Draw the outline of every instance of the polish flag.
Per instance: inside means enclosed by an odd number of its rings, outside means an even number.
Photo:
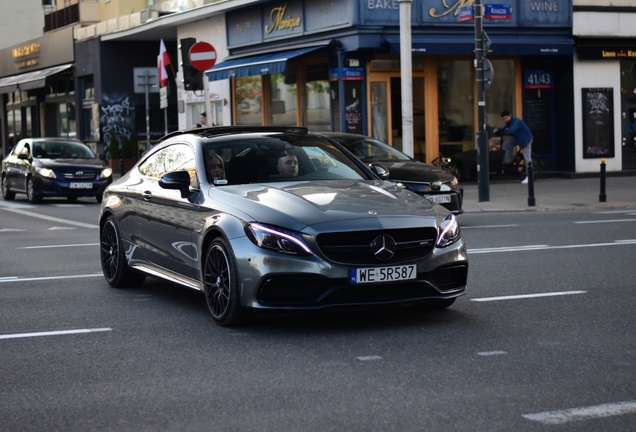
[[[160,83],[161,87],[166,86],[168,79],[167,66],[171,63],[166,49],[162,38],[160,43],[159,64],[159,71]]]

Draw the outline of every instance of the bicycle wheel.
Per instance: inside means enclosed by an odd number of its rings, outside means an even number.
[[[516,172],[520,180],[524,180],[527,176],[527,172],[525,164],[525,161],[521,152],[519,152],[513,164],[514,169]],[[532,175],[533,181],[537,179],[540,175],[542,171],[543,163],[541,159],[538,155],[533,154],[531,155],[532,165]]]

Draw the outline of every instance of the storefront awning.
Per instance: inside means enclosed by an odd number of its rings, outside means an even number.
[[[0,79],[0,94],[15,92],[18,88],[21,90],[29,90],[44,87],[46,78],[68,69],[74,65],[70,63],[36,71],[29,72]]]
[[[573,55],[574,47],[574,42],[571,38],[564,36],[543,37],[538,35],[531,36],[490,36],[491,43],[490,54],[499,55]],[[417,35],[412,37],[412,52],[416,54],[459,55],[474,55],[475,41],[473,36],[439,36]],[[400,53],[399,37],[386,37],[386,41],[389,45],[391,53]]]
[[[229,58],[205,72],[209,81],[260,75],[279,73],[285,72],[288,61],[314,51],[324,48],[327,45],[320,45],[292,50],[282,51],[239,58]]]

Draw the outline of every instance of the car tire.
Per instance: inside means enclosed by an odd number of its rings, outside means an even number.
[[[41,201],[41,196],[36,192],[34,182],[32,177],[28,177],[26,187],[26,192],[29,203],[33,204],[37,203]]]
[[[2,176],[2,195],[4,200],[9,201],[14,200],[15,196],[15,193],[11,191],[8,185],[8,181],[6,177],[7,176]]]
[[[126,261],[125,253],[117,224],[112,216],[109,216],[100,228],[100,252],[102,271],[107,282],[112,286],[117,288],[126,287],[136,287],[142,285],[146,278],[146,274],[136,272],[129,267]]]
[[[229,327],[245,324],[252,320],[255,315],[241,306],[238,276],[236,261],[227,242],[222,238],[216,238],[208,249],[204,259],[203,277],[204,291],[207,306],[210,313],[218,325]]]
[[[433,299],[425,300],[417,302],[411,304],[416,310],[427,311],[431,311],[442,310],[447,308],[453,305],[457,298],[450,298],[448,299]]]

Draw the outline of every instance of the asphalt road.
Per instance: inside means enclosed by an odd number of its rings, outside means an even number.
[[[636,429],[635,308],[636,209],[466,214],[459,216],[470,255],[469,293],[444,312],[419,313],[407,306],[301,314],[267,315],[248,328],[230,329],[218,327],[209,316],[202,295],[151,278],[139,289],[111,289],[100,275],[97,221],[99,205],[88,199],[69,206],[65,200],[48,200],[33,207],[19,197],[12,203],[0,201],[0,431],[502,431],[631,431]]]

